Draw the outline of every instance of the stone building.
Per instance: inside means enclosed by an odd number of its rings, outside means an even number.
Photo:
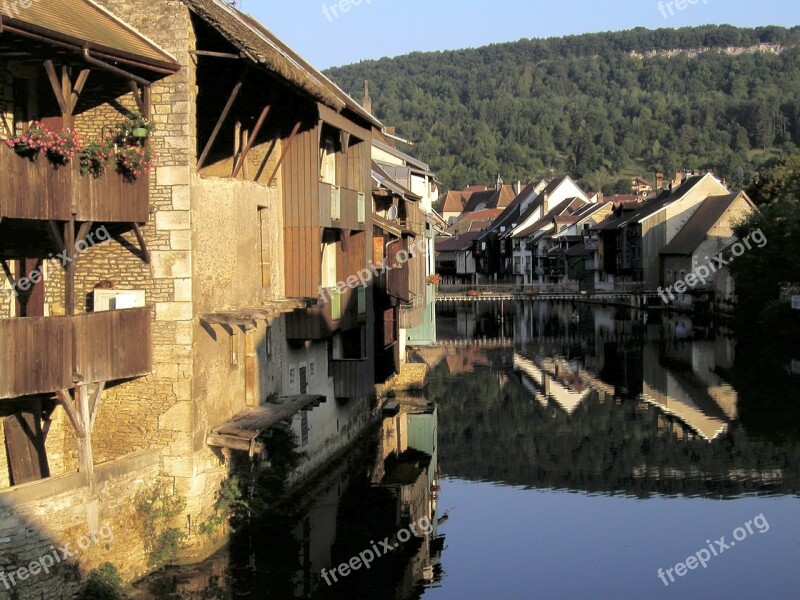
[[[235,456],[254,457],[264,454],[262,432],[289,423],[306,458],[293,478],[306,476],[361,433],[375,413],[372,287],[347,284],[372,258],[372,212],[365,207],[371,188],[371,137],[381,124],[254,20],[220,0],[67,0],[57,4],[35,4],[4,21],[0,41],[0,101],[6,138],[20,137],[34,118],[56,133],[68,127],[91,139],[117,141],[114,153],[155,153],[151,172],[118,174],[115,161],[101,173],[81,173],[77,154],[65,165],[52,165],[45,154],[32,161],[4,146],[0,150],[5,172],[0,199],[0,248],[8,292],[0,301],[0,403],[4,412],[3,442],[11,461],[0,470],[0,541],[5,573],[29,564],[55,544],[69,542],[108,526],[115,540],[91,545],[65,567],[30,579],[38,598],[66,598],[78,584],[76,573],[109,561],[132,580],[152,567],[152,538],[171,528],[185,536],[181,559],[201,559],[226,541],[225,528],[203,533]],[[141,508],[149,493],[176,499],[184,508],[153,532]],[[135,140],[120,135],[121,126],[151,124],[156,128]],[[91,237],[94,243],[79,251],[69,249]],[[68,251],[66,266],[49,258]]]

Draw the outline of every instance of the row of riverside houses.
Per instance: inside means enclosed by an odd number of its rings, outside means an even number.
[[[265,432],[274,427],[291,427],[304,458],[290,484],[312,473],[361,434],[378,412],[374,387],[400,370],[407,342],[433,341],[433,231],[444,224],[431,209],[438,193],[431,169],[395,148],[380,122],[256,21],[222,0],[63,0],[57,3],[36,3],[3,16],[0,31],[0,102],[2,121],[0,200],[0,441],[0,569],[10,571],[106,525],[114,531],[114,544],[95,544],[67,566],[26,582],[25,597],[68,598],[81,586],[79,573],[111,561],[129,581],[146,573],[163,554],[159,539],[174,530],[185,540],[176,559],[201,560],[227,541],[227,527],[214,527],[220,490],[238,459],[268,458]],[[374,279],[341,286],[370,266],[385,261],[396,267]],[[147,514],[148,507],[172,500],[182,508],[168,522]],[[397,255],[419,238],[409,261]]]
[[[474,214],[467,211],[455,217],[450,213],[449,235],[437,239],[438,268],[445,284],[470,285],[504,283],[527,287],[531,291],[556,292],[600,291],[604,292],[655,291],[671,287],[714,257],[727,252],[736,241],[732,228],[756,208],[744,192],[733,193],[711,173],[677,172],[672,181],[653,192],[621,197],[605,197],[601,194],[587,195],[569,176],[528,184],[490,224],[479,231],[458,227]],[[667,295],[670,303],[687,307],[699,299],[716,303],[719,309],[731,308],[735,300],[735,285],[727,268],[721,268],[685,293]]]

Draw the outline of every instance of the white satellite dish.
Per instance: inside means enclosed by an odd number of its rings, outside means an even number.
[[[395,205],[393,205],[388,209],[387,214],[387,220],[392,221],[396,220],[398,217],[398,207]]]

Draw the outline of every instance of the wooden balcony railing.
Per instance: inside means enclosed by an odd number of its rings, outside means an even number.
[[[0,319],[0,399],[14,398],[27,395],[44,394],[74,387],[76,380],[85,384],[105,382],[142,376],[152,372],[151,309],[147,308],[130,309],[92,313],[70,317],[55,317]]]
[[[348,230],[364,230],[366,215],[366,199],[365,195],[351,189],[335,187],[326,183],[319,183],[319,204],[320,222],[318,226]]]
[[[338,359],[330,361],[329,372],[333,377],[334,382],[335,398],[359,398],[368,396],[374,393],[373,374],[369,372],[370,362],[365,359]]]
[[[3,175],[0,179],[0,217],[19,219],[68,221],[74,218],[79,221],[106,222],[147,222],[149,215],[149,184],[147,175],[131,181],[110,169],[103,175],[98,177],[80,173],[80,160],[76,157],[67,165],[55,167],[43,156],[38,156],[33,160],[20,156],[4,144],[0,144],[0,171]]]

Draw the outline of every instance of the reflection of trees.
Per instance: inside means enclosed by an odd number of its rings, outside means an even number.
[[[484,369],[450,378],[444,363],[430,373],[428,396],[439,405],[440,464],[444,475],[543,488],[561,488],[608,493],[621,492],[643,497],[656,493],[710,496],[733,496],[745,493],[780,492],[796,493],[800,488],[800,447],[793,445],[780,446],[749,436],[741,426],[733,425],[729,433],[711,443],[701,440],[679,441],[660,411],[631,400],[620,402],[595,392],[570,415],[551,403],[545,407],[536,402],[509,369],[509,382],[501,389],[497,373]]]

